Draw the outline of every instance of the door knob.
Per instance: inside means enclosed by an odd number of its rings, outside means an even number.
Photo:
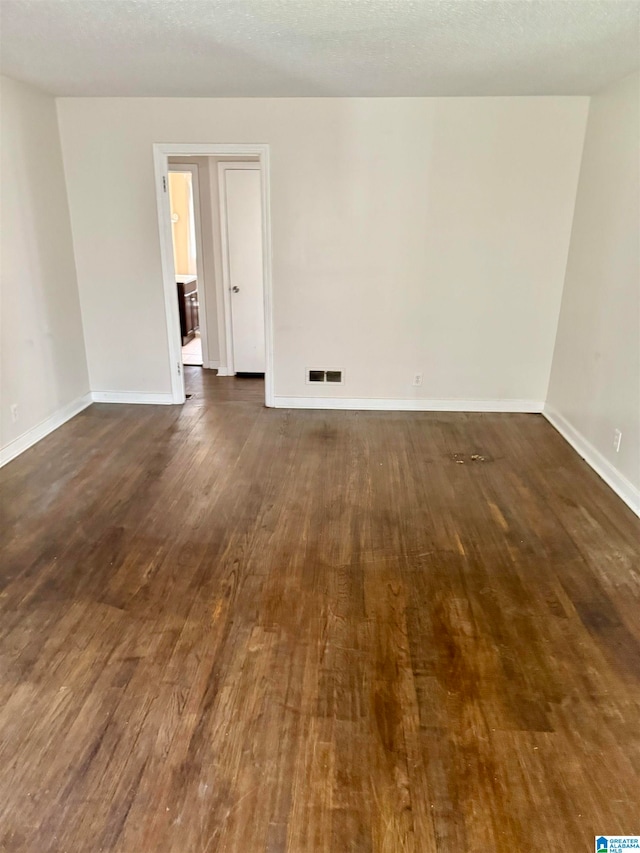
[[[234,286],[233,285],[232,290],[234,293],[238,293],[240,289],[238,286]]]

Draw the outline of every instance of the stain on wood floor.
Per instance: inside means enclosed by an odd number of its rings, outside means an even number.
[[[222,379],[191,367],[188,403],[178,407],[94,405],[0,471],[2,522],[0,627],[0,851],[156,853],[317,853],[516,853],[532,850],[592,851],[595,833],[640,833],[640,523],[540,415],[316,412],[264,409],[261,381]]]

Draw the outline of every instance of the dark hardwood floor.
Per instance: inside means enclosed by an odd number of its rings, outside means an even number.
[[[540,415],[318,412],[264,409],[261,380],[223,379],[191,367],[185,407],[94,405],[0,471],[3,519],[0,611],[0,851],[187,853],[286,851],[458,853],[592,850],[595,833],[640,833],[640,523]]]

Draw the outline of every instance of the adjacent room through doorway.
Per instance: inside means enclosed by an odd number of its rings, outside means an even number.
[[[196,236],[196,210],[194,202],[194,187],[198,184],[197,166],[173,164],[169,172],[169,197],[171,213],[172,238],[176,285],[180,324],[180,333],[183,365],[203,366],[200,300],[200,296],[204,283],[202,271],[202,263],[198,251]],[[199,259],[201,268],[198,276],[198,263]]]
[[[200,386],[192,370],[216,370],[218,377],[263,378],[268,374],[267,323],[265,319],[266,239],[264,163],[258,146],[243,146],[256,149],[256,153],[241,150],[208,154],[207,150],[220,150],[230,146],[186,146],[157,146],[172,149],[162,168],[165,179],[161,181],[159,204],[161,233],[168,237],[167,220],[171,231],[171,286],[167,281],[168,254],[165,237],[162,248],[169,343],[175,354],[172,359],[179,369],[173,393],[176,403],[184,400],[185,384]],[[173,317],[176,302],[178,310]]]

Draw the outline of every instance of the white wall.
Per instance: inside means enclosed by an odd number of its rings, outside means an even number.
[[[540,98],[342,99],[59,99],[58,104],[92,389],[149,393],[170,391],[152,155],[152,142],[270,143],[275,355],[275,392],[281,398],[322,394],[304,382],[304,367],[343,367],[347,382],[323,393],[358,398],[544,401],[546,394],[570,234],[588,98]],[[425,373],[420,389],[411,385],[416,370]]]
[[[584,454],[631,503],[640,509],[640,113],[640,75],[631,75],[591,99],[564,290],[548,397],[551,414],[560,417],[559,424]],[[623,431],[619,454],[613,448],[614,429]]]
[[[30,439],[46,430],[46,421],[51,427],[89,401],[78,400],[89,392],[89,388],[67,198],[54,99],[29,86],[1,77],[1,160],[0,199],[2,216],[1,237],[0,290],[1,302],[0,428],[3,462],[30,443]],[[18,404],[18,420],[14,423],[9,412],[12,404]]]

